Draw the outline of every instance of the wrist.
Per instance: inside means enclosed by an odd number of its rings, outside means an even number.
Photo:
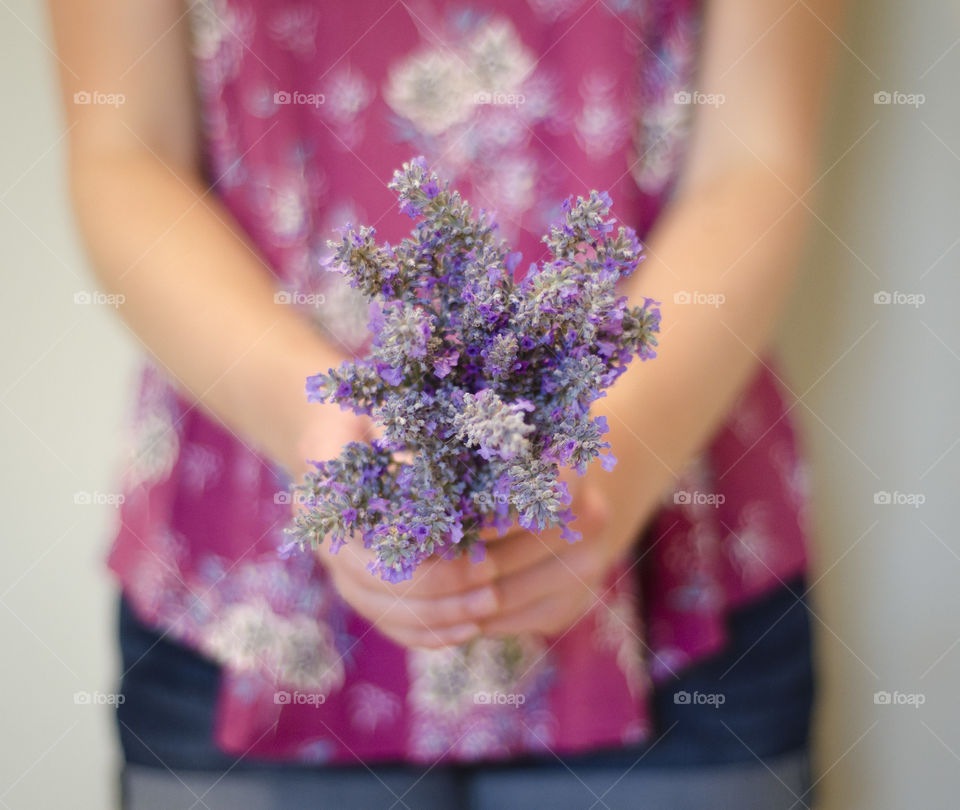
[[[350,411],[343,411],[338,404],[324,403],[308,403],[307,416],[301,423],[295,435],[289,454],[288,468],[298,480],[310,467],[309,461],[326,461],[338,457],[344,446],[350,442],[368,440],[372,434],[372,424],[369,417],[357,415]]]

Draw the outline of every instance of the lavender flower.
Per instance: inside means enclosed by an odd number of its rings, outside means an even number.
[[[614,462],[603,417],[590,417],[590,406],[624,372],[632,357],[653,358],[660,318],[657,301],[630,308],[617,283],[634,272],[642,257],[642,247],[632,229],[614,225],[609,194],[597,192],[563,203],[563,215],[543,239],[551,255],[517,282],[513,274],[521,259],[498,238],[496,222],[474,209],[417,158],[395,173],[389,187],[398,194],[400,210],[416,221],[412,233],[397,245],[377,244],[373,228],[343,227],[328,269],[343,273],[371,301],[369,354],[307,379],[309,400],[335,403],[372,418],[383,427],[384,439],[346,445],[339,458],[317,463],[298,488],[312,507],[298,516],[290,532],[301,547],[329,541],[333,551],[356,536],[377,554],[372,570],[388,581],[406,580],[426,557],[470,551],[474,559],[483,558],[479,530],[492,526],[502,532],[514,521],[536,532],[558,525],[568,540],[575,540],[569,493],[557,474],[564,465],[582,473],[598,457],[608,470]]]

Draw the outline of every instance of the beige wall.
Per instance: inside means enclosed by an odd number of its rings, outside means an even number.
[[[957,486],[960,468],[960,324],[954,305],[960,301],[960,118],[956,85],[960,64],[960,4],[881,1],[854,3],[823,166],[840,160],[818,186],[819,202],[802,278],[783,332],[783,359],[814,466],[819,581],[813,590],[819,622],[824,684],[818,727],[824,808],[955,808],[960,787],[960,642],[960,539],[957,532]],[[882,90],[926,95],[920,107],[874,104],[874,93]],[[918,493],[926,498],[922,506],[874,504],[875,492]],[[874,295],[881,291],[925,295],[921,306],[874,304]],[[924,695],[924,705],[876,705],[877,691]]]
[[[857,2],[845,47],[823,166],[838,162],[817,187],[820,198],[798,293],[783,329],[785,379],[800,400],[794,411],[804,424],[815,475],[818,581],[814,588],[824,680],[818,729],[823,807],[829,810],[890,810],[907,806],[954,808],[960,783],[960,707],[955,696],[960,673],[960,545],[956,530],[955,486],[960,468],[960,322],[951,304],[960,302],[960,191],[960,119],[954,82],[960,68],[960,7],[927,0],[911,3]],[[0,4],[0,88],[3,149],[0,158],[0,241],[6,286],[0,317],[0,445],[4,453],[0,485],[6,529],[0,560],[0,630],[3,642],[0,807],[107,807],[117,755],[107,706],[75,704],[74,693],[112,692],[112,592],[101,564],[113,508],[75,503],[75,493],[110,493],[118,454],[116,426],[123,413],[136,342],[105,306],[74,304],[74,293],[92,288],[66,208],[62,178],[62,127],[54,103],[49,36],[39,3],[9,0]],[[872,94],[881,90],[926,94],[923,106],[875,105]],[[927,300],[919,307],[874,304],[877,291],[923,293]],[[874,704],[875,691],[924,694],[923,707]],[[924,494],[922,507],[874,504],[878,491]]]
[[[103,571],[104,540],[111,517],[111,507],[74,504],[76,492],[109,492],[117,457],[116,426],[123,413],[125,389],[134,354],[129,332],[102,307],[74,305],[74,292],[92,289],[64,200],[61,122],[53,93],[54,73],[42,3],[17,0],[0,5],[0,122],[3,148],[0,157],[0,247],[5,289],[2,299],[0,365],[0,498],[5,527],[0,562],[0,634],[3,650],[0,744],[0,808],[109,808],[113,789],[111,774],[117,755],[107,708],[74,703],[75,692],[111,692],[114,660],[111,644],[112,592]]]

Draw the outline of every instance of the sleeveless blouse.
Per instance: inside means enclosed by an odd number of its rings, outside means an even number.
[[[551,638],[478,639],[466,649],[420,650],[396,646],[342,602],[313,553],[279,554],[291,514],[285,472],[203,413],[156,365],[146,361],[130,425],[118,529],[108,562],[140,619],[223,666],[215,738],[226,752],[253,757],[309,762],[500,760],[534,752],[568,753],[644,742],[654,730],[648,699],[654,686],[724,647],[728,612],[765,594],[806,567],[806,473],[782,394],[766,364],[760,367],[711,443],[689,464],[638,542],[631,562],[613,571],[603,600],[568,631]],[[191,10],[206,179],[275,274],[277,306],[297,307],[330,340],[348,352],[358,352],[365,339],[366,308],[339,275],[322,271],[333,229],[348,222],[376,225],[379,238],[395,242],[411,229],[385,184],[402,162],[420,154],[477,207],[496,211],[504,237],[531,262],[544,255],[539,238],[568,195],[608,189],[618,219],[647,235],[675,186],[690,124],[701,13],[695,0],[500,0],[476,4],[440,1],[319,3],[308,0],[203,0]]]

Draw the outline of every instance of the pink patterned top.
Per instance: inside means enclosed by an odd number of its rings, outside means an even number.
[[[224,750],[248,756],[331,762],[499,759],[548,748],[560,754],[641,741],[652,731],[647,702],[652,685],[724,646],[726,613],[805,569],[805,475],[783,401],[770,372],[760,369],[709,448],[689,466],[637,547],[638,567],[614,572],[606,600],[561,637],[477,641],[468,652],[408,650],[392,644],[342,602],[311,553],[278,556],[290,512],[284,473],[201,413],[159,369],[146,365],[135,411],[120,526],[109,562],[139,617],[224,666],[216,735]],[[323,4],[306,0],[205,0],[194,8],[196,67],[209,181],[276,273],[279,305],[300,306],[330,338],[354,351],[363,343],[366,311],[338,276],[319,270],[332,229],[348,221],[377,225],[380,236],[394,242],[409,226],[384,183],[404,160],[421,153],[477,205],[496,210],[505,235],[531,261],[542,255],[537,239],[567,195],[608,188],[619,219],[647,233],[667,198],[681,163],[690,106],[683,102],[694,73],[699,11],[694,0],[499,0],[472,6],[432,0],[389,4],[364,0]]]

